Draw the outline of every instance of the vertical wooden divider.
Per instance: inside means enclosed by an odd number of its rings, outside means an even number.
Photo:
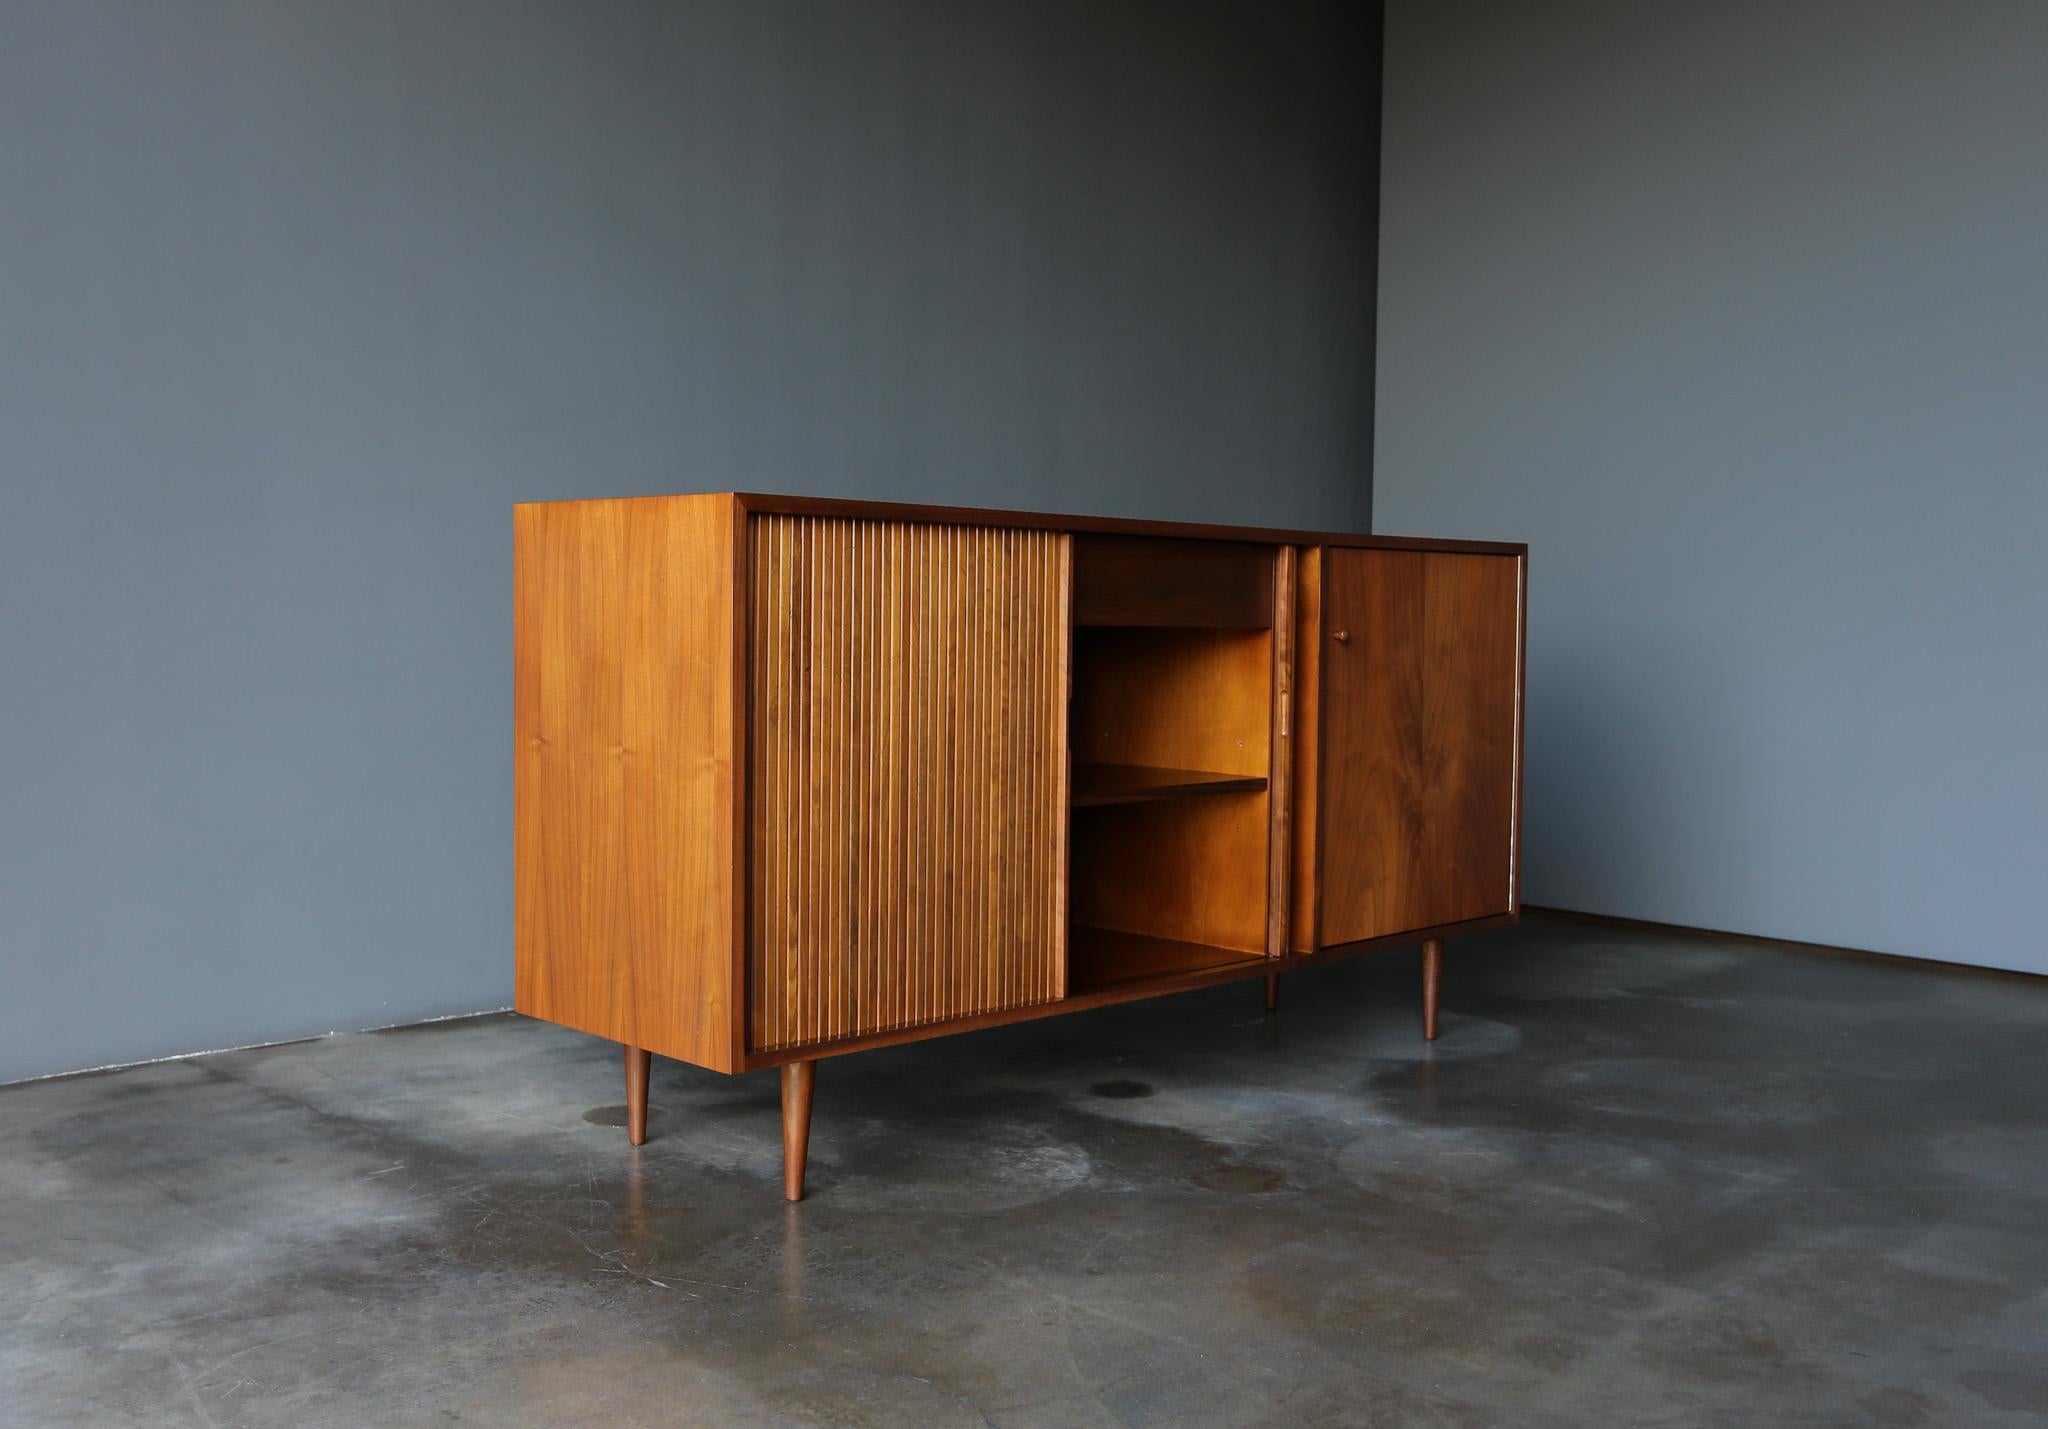
[[[1296,582],[1296,550],[1291,545],[1278,548],[1275,557],[1272,641],[1272,715],[1268,801],[1269,827],[1266,956],[1279,957],[1287,953],[1291,894],[1292,773],[1294,684],[1294,597]]]

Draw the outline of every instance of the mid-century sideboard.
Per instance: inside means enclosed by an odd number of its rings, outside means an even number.
[[[780,1067],[787,1198],[801,1198],[815,1065],[828,1056],[1242,979],[1263,978],[1270,1009],[1280,974],[1362,951],[1422,943],[1424,1035],[1434,1037],[1444,939],[1517,918],[1526,547],[724,493],[524,504],[515,509],[515,842],[518,1011],[624,1044],[630,1142],[644,1141],[650,1053],[729,1073]]]

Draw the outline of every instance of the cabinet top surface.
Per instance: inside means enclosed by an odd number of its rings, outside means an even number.
[[[1400,549],[1438,550],[1525,556],[1528,548],[1524,543],[1438,539],[1327,531],[1197,523],[742,492],[689,494],[725,496],[742,512],[1050,530],[1084,533]],[[681,499],[680,495],[652,495],[635,497],[595,499],[654,502]],[[518,503],[523,506],[590,503]]]

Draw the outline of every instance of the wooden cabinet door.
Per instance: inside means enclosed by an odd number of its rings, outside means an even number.
[[[750,846],[747,981],[749,1050],[760,1053],[940,1022],[1056,999],[1064,993],[1070,545],[1062,533],[759,514],[750,519]]]
[[[1516,904],[1523,564],[1516,556],[1330,547],[1324,551],[1320,661],[1318,947],[1376,938],[1512,911]]]

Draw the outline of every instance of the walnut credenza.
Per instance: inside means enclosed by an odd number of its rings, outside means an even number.
[[[1378,947],[1423,943],[1425,1035],[1433,1037],[1444,938],[1517,918],[1526,547],[723,493],[525,504],[515,508],[515,823],[517,1010],[625,1044],[629,1139],[643,1142],[651,1052],[727,1073],[781,1067],[787,1197],[801,1197],[815,1061],[832,1055],[1258,976],[1272,1006],[1279,974]]]

